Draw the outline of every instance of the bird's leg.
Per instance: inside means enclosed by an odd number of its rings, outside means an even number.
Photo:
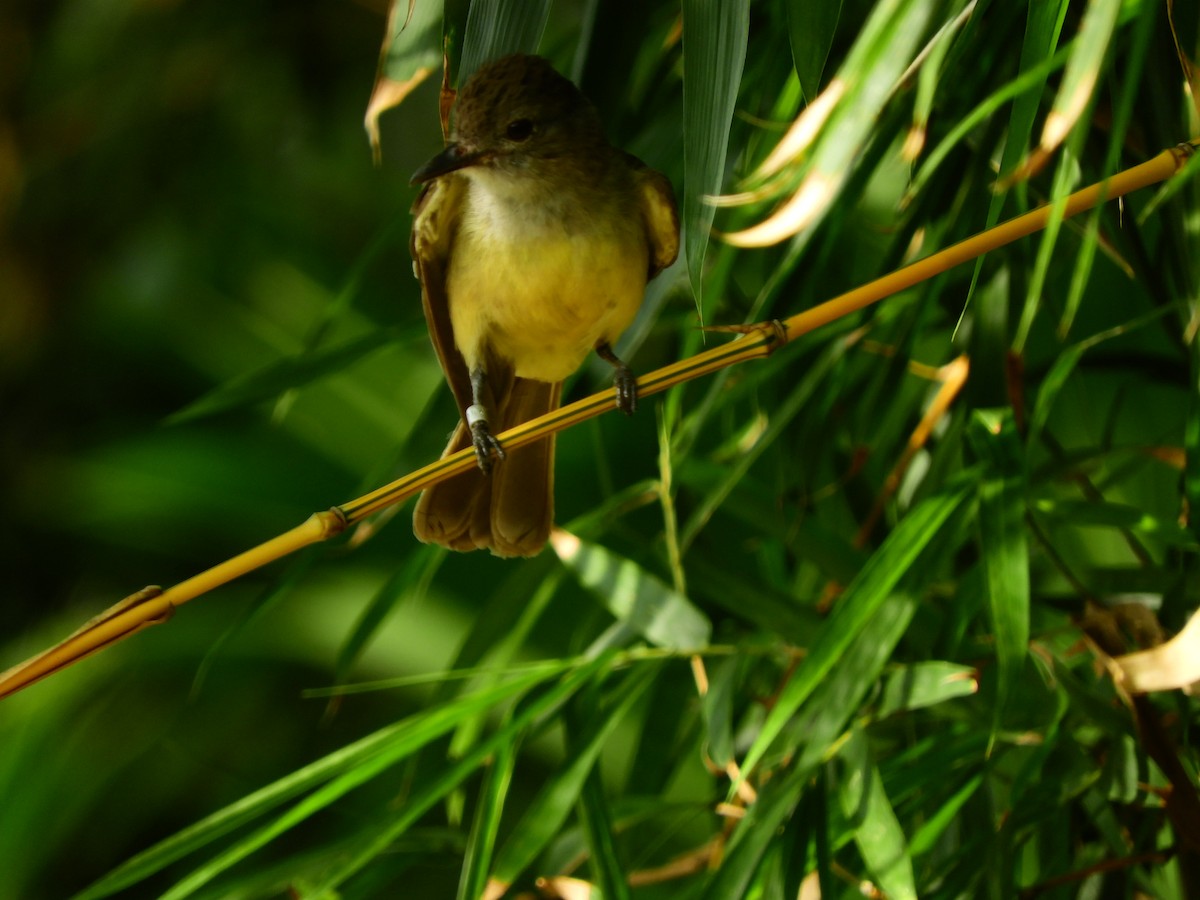
[[[505,456],[505,452],[497,438],[492,435],[488,423],[488,411],[491,392],[482,366],[477,366],[471,371],[472,405],[465,410],[466,420],[470,430],[479,468],[487,475],[493,463],[492,454],[502,460]]]
[[[614,381],[617,398],[617,408],[626,415],[632,415],[637,406],[638,392],[636,377],[628,365],[618,358],[607,341],[601,340],[596,344],[595,349],[599,356],[614,367]]]

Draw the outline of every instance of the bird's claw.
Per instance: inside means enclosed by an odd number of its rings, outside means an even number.
[[[497,459],[504,459],[506,454],[499,440],[491,434],[486,420],[479,420],[472,423],[470,427],[473,445],[476,455],[478,465],[485,475],[489,473],[494,461],[493,456]]]
[[[638,388],[636,376],[628,366],[622,363],[615,368],[614,381],[617,399],[616,404],[618,409],[626,415],[632,415],[636,410],[638,398]]]

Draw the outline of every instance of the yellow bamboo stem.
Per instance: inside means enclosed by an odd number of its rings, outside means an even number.
[[[1043,228],[1052,215],[1073,216],[1099,203],[1163,181],[1178,171],[1194,149],[1195,141],[1164,151],[1151,160],[1073,194],[1061,204],[1043,207],[1008,221],[788,319],[732,329],[742,336],[638,378],[639,393],[644,397],[744,361],[765,357],[787,342],[956,266]],[[372,492],[326,512],[316,513],[300,525],[168,589],[148,588],[126,598],[52,648],[0,674],[1,699],[152,624],[166,621],[177,606],[306,546],[329,539],[355,523],[475,464],[473,451],[468,449],[437,461]],[[506,447],[517,448],[615,408],[615,392],[609,390],[589,396],[496,436]]]
[[[148,587],[124,599],[87,623],[62,642],[0,674],[0,698],[46,677],[150,625],[162,623],[171,617],[177,607],[234,579],[311,544],[326,540],[344,529],[346,523],[336,510],[314,514],[298,526],[180,583],[164,591],[155,586]]]

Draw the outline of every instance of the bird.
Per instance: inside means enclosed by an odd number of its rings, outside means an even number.
[[[554,436],[506,452],[494,435],[559,407],[563,383],[593,351],[613,366],[618,408],[631,415],[637,403],[636,377],[612,349],[641,306],[647,282],[673,262],[679,251],[679,214],[669,178],[607,141],[599,114],[577,87],[542,57],[515,53],[482,65],[457,92],[449,143],[411,177],[422,188],[414,204],[410,249],[432,343],[461,414],[443,456],[474,446],[478,467],[425,489],[414,508],[414,535],[421,541],[461,551],[484,549],[499,557],[529,557],[541,552],[553,527]]]

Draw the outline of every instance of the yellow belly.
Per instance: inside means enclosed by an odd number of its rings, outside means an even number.
[[[632,321],[643,299],[649,254],[641,227],[626,227],[569,234],[560,229],[532,227],[504,234],[493,228],[465,228],[458,232],[446,281],[454,338],[470,369],[483,362],[490,353],[510,362],[518,376],[551,382],[562,380],[576,370],[599,341],[614,342]]]

